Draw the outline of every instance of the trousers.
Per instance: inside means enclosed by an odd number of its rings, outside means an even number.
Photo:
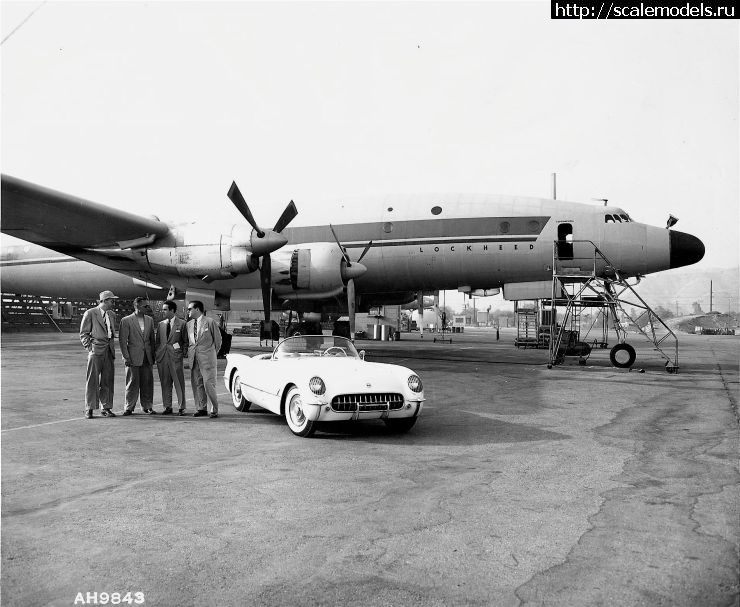
[[[114,355],[107,347],[103,354],[95,354],[91,351],[88,356],[87,365],[85,397],[85,404],[86,410],[98,409],[100,402],[105,410],[113,407],[114,387]]]

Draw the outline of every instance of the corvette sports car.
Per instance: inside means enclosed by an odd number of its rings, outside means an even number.
[[[424,399],[422,381],[412,370],[398,365],[368,362],[364,360],[364,352],[358,353],[351,341],[343,337],[306,335],[287,338],[279,343],[271,354],[260,354],[251,357],[243,354],[228,354],[224,377],[225,385],[231,393],[234,406],[238,411],[246,411],[255,405],[284,416],[291,431],[298,436],[307,437],[314,433],[318,422],[377,419],[382,419],[391,430],[405,432],[413,427],[423,407]]]

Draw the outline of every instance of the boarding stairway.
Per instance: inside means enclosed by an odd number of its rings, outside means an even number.
[[[579,355],[579,363],[584,364],[593,347],[608,348],[608,332],[610,320],[619,342],[610,350],[610,360],[615,367],[628,368],[634,364],[636,355],[633,347],[626,343],[628,326],[642,334],[665,360],[665,367],[668,373],[678,373],[678,340],[676,335],[633,288],[639,281],[639,276],[633,284],[591,240],[554,241],[552,272],[552,296],[550,300],[544,300],[542,304],[564,309],[559,323],[551,322],[548,368],[562,363],[566,355]],[[587,335],[601,319],[601,339],[595,338],[591,344],[581,339],[581,316],[585,307],[597,312]]]

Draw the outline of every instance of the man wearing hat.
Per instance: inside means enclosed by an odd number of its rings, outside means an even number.
[[[117,297],[111,291],[107,290],[100,293],[98,307],[86,310],[82,318],[80,329],[80,338],[83,346],[88,352],[85,398],[85,417],[89,419],[93,418],[93,410],[98,409],[98,404],[102,403],[102,410],[101,415],[105,417],[116,417],[112,410],[114,393],[114,372],[115,344],[113,304]]]
[[[119,343],[122,355],[125,362],[125,374],[126,378],[125,395],[126,404],[123,415],[132,415],[137,402],[140,397],[141,407],[146,414],[155,414],[153,407],[153,371],[155,343],[154,324],[153,319],[145,313],[147,303],[144,297],[138,296],[133,301],[134,312],[120,320]]]

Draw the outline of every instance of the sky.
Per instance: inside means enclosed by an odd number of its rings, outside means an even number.
[[[2,2],[2,136],[0,158],[3,172],[107,205],[172,219],[242,221],[224,194],[235,179],[260,223],[271,225],[291,198],[297,202],[300,224],[326,213],[325,200],[393,193],[466,192],[551,197],[553,173],[557,173],[557,198],[595,204],[603,197],[627,210],[637,220],[663,227],[670,212],[681,220],[675,228],[701,237],[707,249],[702,268],[726,268],[738,265],[739,29],[736,20],[550,20],[549,2],[429,3],[289,2]]]

